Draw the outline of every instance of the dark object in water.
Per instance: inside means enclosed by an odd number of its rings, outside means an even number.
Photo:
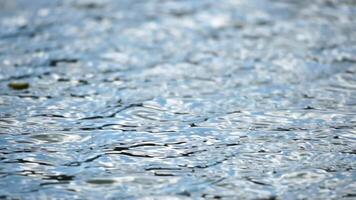
[[[9,87],[12,89],[17,90],[21,90],[29,88],[30,84],[29,86],[29,83],[23,82],[12,82],[8,84],[8,88]]]

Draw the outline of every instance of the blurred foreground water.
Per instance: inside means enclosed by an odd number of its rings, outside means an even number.
[[[0,199],[138,199],[355,199],[356,193],[356,4],[354,0],[105,0],[100,1],[58,0],[0,0]]]

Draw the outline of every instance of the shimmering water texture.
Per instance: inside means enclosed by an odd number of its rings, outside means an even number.
[[[353,0],[101,0],[0,0],[0,199],[268,199],[356,199],[356,187],[356,4]]]

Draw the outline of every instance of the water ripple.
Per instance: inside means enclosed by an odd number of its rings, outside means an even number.
[[[144,2],[136,0],[49,1],[41,0],[31,3],[21,0],[2,0],[0,6],[0,199],[261,199],[351,199],[355,197],[355,180],[356,75],[355,22],[355,4],[352,0],[338,1],[315,0],[312,4],[306,0],[292,1],[253,0],[249,1],[224,0],[218,3],[212,0],[187,1],[167,1],[155,0]]]

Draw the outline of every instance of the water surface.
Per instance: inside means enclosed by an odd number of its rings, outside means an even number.
[[[356,128],[356,3],[352,0],[333,1],[329,0],[219,0],[107,0],[103,1],[71,0],[1,0],[0,5],[0,199],[243,199],[354,199],[356,195]]]

